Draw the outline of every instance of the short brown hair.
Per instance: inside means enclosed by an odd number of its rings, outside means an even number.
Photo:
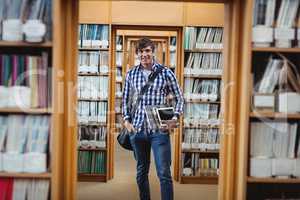
[[[149,45],[154,53],[155,47],[154,43],[151,39],[144,37],[142,38],[139,40],[138,39],[137,49],[136,47],[136,52],[137,54],[139,50],[143,50],[141,49],[148,47]]]

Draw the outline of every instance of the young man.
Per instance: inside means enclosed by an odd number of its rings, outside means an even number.
[[[148,175],[150,164],[150,153],[152,148],[154,155],[156,169],[160,182],[162,200],[173,200],[173,185],[170,168],[171,166],[171,153],[170,138],[168,132],[169,129],[175,128],[180,115],[182,113],[184,101],[177,81],[175,76],[171,70],[156,62],[154,58],[154,53],[155,47],[153,42],[147,38],[143,38],[138,41],[137,52],[140,60],[140,64],[134,67],[127,73],[125,83],[123,94],[122,104],[124,121],[124,125],[132,134],[130,138],[134,153],[135,158],[137,162],[137,174],[136,178],[139,190],[140,200],[150,200],[150,190],[149,186]],[[161,105],[166,104],[166,96],[171,92],[175,98],[175,110],[173,118],[167,125],[156,130],[151,129],[151,124],[149,124],[146,118],[146,113],[145,106],[150,105]],[[149,75],[160,68],[162,68],[153,83],[143,95],[140,102],[137,106],[135,113],[131,115],[130,108],[134,105],[130,105],[130,99],[134,96],[136,97],[140,92],[142,87],[147,83]]]

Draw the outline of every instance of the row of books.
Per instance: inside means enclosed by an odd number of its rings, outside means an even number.
[[[78,147],[81,148],[86,149],[90,149],[101,148],[106,147],[106,143],[107,129],[106,127],[102,127],[84,126],[80,126],[78,130]]]
[[[78,66],[79,64],[78,71],[80,73],[100,73],[98,72],[104,73],[108,73],[109,69],[109,54],[107,51],[99,52],[91,52],[80,51],[79,54]]]
[[[253,24],[254,26],[258,25],[262,25],[271,27],[273,25],[274,21],[275,19],[276,21],[276,27],[282,27],[289,28],[293,26],[297,15],[297,13],[299,6],[299,0],[255,0],[254,7],[253,20]],[[278,12],[276,15],[276,7],[278,7],[279,6]],[[275,16],[277,16],[276,20]]]
[[[205,48],[206,49],[222,49],[223,47],[222,41],[223,37],[223,28],[205,27],[185,27],[184,44],[184,49],[189,50]]]
[[[185,78],[184,81],[184,93],[185,98],[192,99],[200,99],[204,101],[211,101],[213,102],[219,99],[220,93],[220,81],[218,80],[206,80],[195,78]]]
[[[48,68],[48,54],[45,52],[38,56],[25,55],[0,54],[0,94],[1,98],[0,103],[0,107],[4,107],[45,108],[51,106],[51,68]]]
[[[256,0],[254,4],[253,17],[253,36],[252,40],[255,46],[269,47],[271,44],[275,44],[276,47],[281,47],[288,48],[292,47],[292,41],[298,40],[298,46],[300,33],[298,28],[294,28],[298,15],[299,4],[299,0]]]
[[[185,129],[183,135],[182,148],[183,150],[198,149],[203,151],[210,150],[218,150],[220,146],[220,138],[219,129],[213,128],[201,128],[199,129]]]
[[[39,173],[47,171],[47,164],[46,166],[49,140],[49,136],[50,122],[49,116],[45,115],[2,115],[0,118],[0,171],[15,172],[24,172]]]
[[[185,105],[184,118],[184,124],[187,125],[192,124],[196,126],[197,125],[201,124],[206,125],[204,124],[211,125],[215,125],[219,124],[219,105],[215,104],[210,104],[202,103],[204,104],[198,103],[186,103]]]
[[[23,40],[23,36],[25,33],[25,40],[33,41],[28,38],[34,38],[38,32],[33,32],[26,27],[30,23],[40,28],[40,39],[44,38],[47,40],[51,40],[52,36],[52,0],[37,0],[33,1],[13,0],[2,0],[0,3],[0,40],[15,41],[19,41]],[[41,23],[45,25],[41,25]]]
[[[0,124],[1,128],[0,133],[0,152],[15,152],[19,153],[30,152],[36,152],[45,153],[48,147],[49,127],[49,116],[45,115],[6,115],[5,117],[3,114],[0,118]]]
[[[93,102],[85,101],[82,101],[78,102],[78,107],[77,114],[79,123],[101,123],[99,122],[106,123],[107,121],[107,113],[108,107],[107,102]]]
[[[49,180],[31,179],[22,179],[4,178],[0,178],[0,199],[3,200],[48,200],[49,198],[50,181]]]
[[[79,150],[78,153],[78,173],[91,174],[105,174],[106,172],[106,157],[105,152],[97,151],[83,151]]]
[[[123,61],[123,52],[116,52],[116,66],[118,67],[122,67]]]
[[[221,53],[189,53],[189,56],[185,63],[184,72],[184,74],[188,74],[211,75],[222,75],[223,57]]]
[[[95,99],[104,98],[108,98],[109,78],[108,76],[79,76],[78,79],[78,98],[89,99]]]
[[[263,75],[260,82],[256,85],[255,90],[256,91],[259,93],[266,93],[271,94],[269,93],[274,93],[275,89],[279,82],[280,74],[282,67],[283,69],[284,62],[283,60],[279,58],[275,58],[271,56],[270,55],[268,63],[266,67]]]
[[[278,122],[271,122],[265,121],[267,122],[251,122],[251,142],[250,155],[253,157],[261,157],[272,158],[276,157],[281,158],[296,158],[296,157],[300,158],[300,148],[299,144],[300,140],[299,135],[299,130],[298,123]]]
[[[87,24],[80,24],[79,27],[79,39],[78,44],[80,47],[93,48],[108,48],[109,44],[109,26],[107,25]]]
[[[200,154],[196,153],[183,153],[182,156],[182,163],[183,167],[182,168],[182,172],[183,176],[217,176],[219,173],[219,159],[215,158],[202,158]]]

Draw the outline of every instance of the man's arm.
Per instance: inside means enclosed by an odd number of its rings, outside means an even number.
[[[123,88],[122,105],[122,109],[123,119],[129,121],[131,120],[131,115],[129,111],[129,107],[128,104],[129,106],[130,94],[130,75],[129,71],[126,75],[124,89]]]
[[[183,112],[184,100],[182,93],[175,75],[174,74],[170,69],[167,69],[167,85],[169,89],[170,92],[174,95],[175,99],[175,110],[174,112],[176,117],[179,118],[179,117],[182,113]]]

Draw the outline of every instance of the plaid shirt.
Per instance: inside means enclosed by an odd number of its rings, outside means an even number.
[[[122,106],[122,111],[124,120],[130,120],[136,130],[140,131],[145,119],[146,112],[145,107],[147,105],[162,105],[166,104],[166,96],[171,92],[175,97],[175,111],[174,113],[178,115],[182,114],[184,102],[184,100],[176,78],[173,72],[169,69],[155,62],[152,67],[152,71],[155,71],[159,66],[163,67],[162,71],[158,74],[153,83],[144,94],[135,112],[132,117],[130,112],[133,102],[131,98],[137,99],[137,94],[139,94],[142,88],[146,83],[146,79],[143,74],[141,65],[138,65],[127,72],[126,76],[125,83],[123,91]]]

